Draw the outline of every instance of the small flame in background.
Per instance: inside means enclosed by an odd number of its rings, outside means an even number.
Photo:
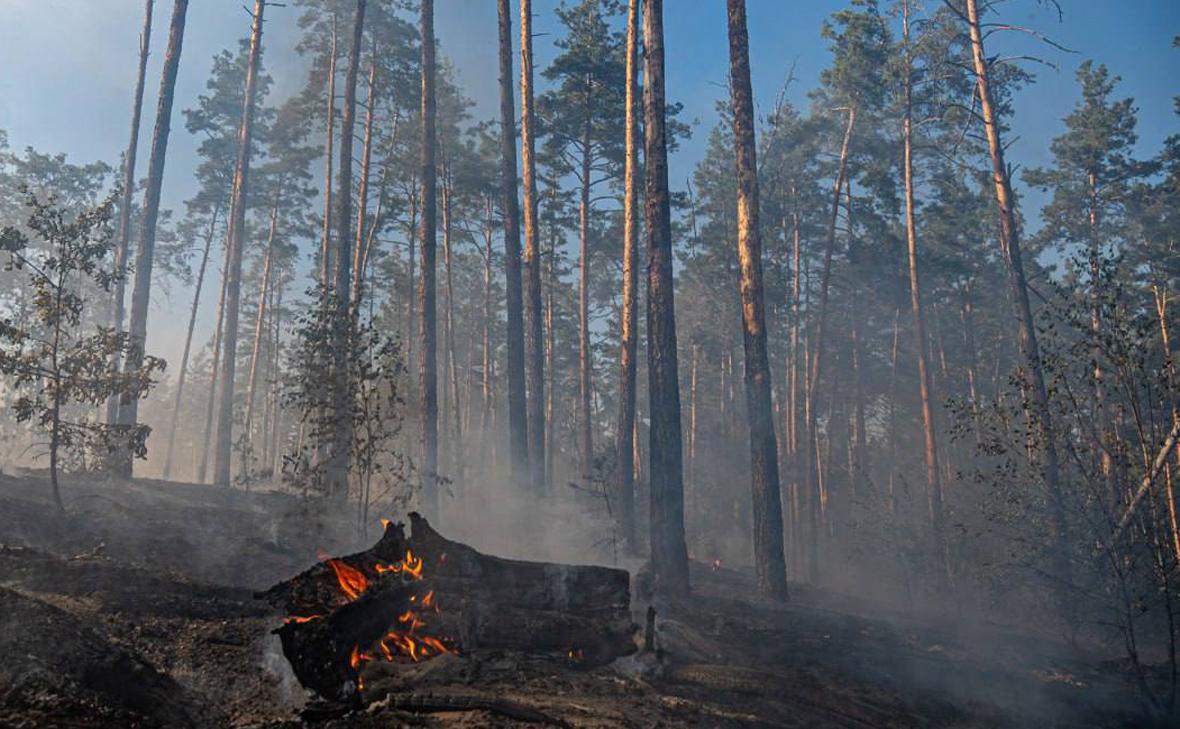
[[[417,596],[410,596],[410,607],[396,618],[397,627],[391,630],[376,643],[384,659],[392,662],[402,655],[415,662],[456,651],[438,638],[419,633],[427,625],[421,616],[424,611],[441,612],[432,589],[418,601]],[[370,579],[359,569],[341,560],[322,555],[323,559],[333,571],[337,586],[350,602],[357,600],[369,587]],[[400,562],[390,564],[376,563],[373,568],[377,575],[396,574],[413,581],[423,580],[424,560],[408,549],[405,556]],[[361,650],[359,645],[353,647],[349,659],[352,669],[359,669],[362,663],[373,660],[373,656]],[[285,623],[303,623],[318,619],[323,615],[297,616],[286,617]],[[363,681],[358,677],[358,690],[364,690]],[[381,519],[383,527],[389,527],[389,520]]]

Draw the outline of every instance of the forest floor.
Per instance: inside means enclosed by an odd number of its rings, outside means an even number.
[[[580,727],[963,727],[1145,727],[1132,684],[1118,660],[1101,660],[1001,626],[962,627],[961,621],[910,618],[845,596],[793,586],[792,599],[780,606],[756,598],[749,574],[694,564],[692,598],[657,605],[659,657],[647,654],[592,668],[566,656],[525,656],[498,652],[437,658],[391,679],[394,700],[373,700],[365,710],[316,722],[299,718],[308,696],[299,688],[271,632],[282,620],[253,594],[316,562],[316,553],[343,554],[376,541],[377,534],[358,539],[354,517],[333,517],[293,496],[153,481],[121,483],[76,478],[65,482],[68,518],[54,513],[42,475],[0,476],[0,727],[28,727],[490,727],[543,726],[499,712],[461,708],[470,697],[507,701],[543,712],[553,725]],[[413,712],[414,701],[453,704],[448,711]],[[638,624],[647,605],[634,605]]]

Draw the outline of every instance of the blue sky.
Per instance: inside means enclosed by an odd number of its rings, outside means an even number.
[[[44,152],[64,152],[77,162],[102,159],[115,164],[125,143],[143,1],[139,0],[0,0],[0,123],[15,150],[30,145]],[[1173,35],[1180,33],[1180,0],[1062,0],[1064,19],[1036,0],[1013,0],[1002,6],[1006,21],[1039,29],[1078,54],[1068,54],[1037,46],[1024,36],[1003,39],[1004,47],[1035,53],[1057,64],[1059,69],[1036,67],[1038,82],[1018,96],[1012,124],[1017,134],[1009,158],[1023,168],[1049,163],[1048,146],[1077,97],[1074,69],[1083,59],[1092,57],[1123,77],[1120,94],[1134,97],[1139,110],[1140,154],[1155,154],[1165,136],[1180,129],[1172,110],[1172,97],[1180,93],[1180,50],[1170,48]],[[703,150],[708,131],[716,121],[713,102],[725,93],[727,58],[724,0],[665,0],[668,96],[685,104],[684,119],[700,123],[671,161],[672,184],[681,188]],[[754,92],[761,112],[773,102],[793,63],[797,80],[788,98],[803,106],[829,56],[819,31],[822,20],[847,3],[830,0],[748,0]],[[191,0],[179,81],[164,191],[164,204],[178,209],[193,189],[196,141],[184,133],[179,110],[192,106],[203,85],[213,55],[248,33],[249,18],[241,0]],[[475,102],[477,118],[493,118],[497,101],[496,21],[494,0],[436,0],[436,28],[442,51],[459,69],[461,85]],[[305,79],[304,66],[292,49],[298,33],[295,22],[299,11],[290,0],[287,8],[270,8],[264,46],[269,70],[276,79],[275,98],[294,91]],[[171,1],[157,0],[142,144],[148,144]],[[551,0],[534,0],[538,69],[553,57],[552,41],[558,30]],[[171,301],[158,301],[151,317],[158,323],[184,311],[189,292],[176,290]],[[167,358],[178,345],[183,332],[161,333],[160,350]],[[938,0],[924,0],[933,10]]]

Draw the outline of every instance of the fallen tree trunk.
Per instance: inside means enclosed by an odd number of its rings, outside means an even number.
[[[369,550],[325,561],[257,596],[291,616],[277,631],[285,654],[302,684],[331,701],[358,702],[363,688],[359,665],[368,660],[417,661],[446,653],[466,654],[485,649],[568,654],[585,663],[603,663],[634,652],[636,628],[630,618],[629,575],[625,570],[511,560],[488,555],[438,534],[421,516],[411,513],[409,538],[401,524],[388,523],[380,540]]]

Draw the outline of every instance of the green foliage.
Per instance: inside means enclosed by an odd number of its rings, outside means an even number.
[[[73,416],[70,405],[98,406],[114,396],[144,397],[166,365],[163,360],[148,355],[140,369],[115,373],[107,366],[113,354],[125,355],[136,345],[128,335],[101,326],[88,333],[82,323],[91,285],[106,293],[126,272],[103,268],[114,247],[110,221],[116,195],[112,194],[98,205],[70,216],[52,198],[44,199],[27,192],[28,217],[24,231],[7,225],[0,233],[0,249],[8,255],[7,269],[23,274],[32,305],[31,315],[19,321],[10,317],[0,318],[0,372],[10,377],[11,386],[19,392],[13,409],[19,422],[31,422],[46,434],[56,497],[59,450],[80,454],[86,449],[102,458],[122,448],[141,458],[146,456],[147,425],[112,426]],[[29,236],[33,236],[40,244],[32,247]]]

